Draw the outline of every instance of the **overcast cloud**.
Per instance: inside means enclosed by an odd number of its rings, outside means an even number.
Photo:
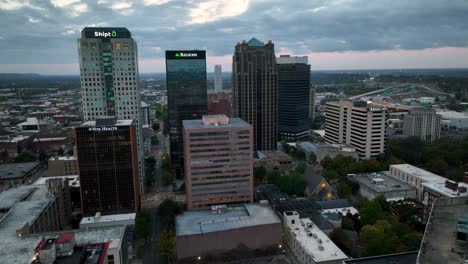
[[[453,55],[463,61],[453,61],[453,67],[468,67],[468,0],[437,1],[433,0],[287,0],[261,0],[257,1],[241,0],[206,0],[202,1],[162,0],[115,1],[109,0],[0,0],[0,72],[34,71],[51,73],[77,73],[77,59],[76,40],[84,26],[125,26],[131,31],[139,46],[139,55],[143,71],[156,73],[164,68],[163,56],[166,49],[206,49],[211,61],[222,63],[227,69],[236,42],[249,39],[254,36],[263,41],[273,40],[277,53],[310,55],[313,68],[340,68],[339,61],[323,67],[314,63],[314,53],[319,63],[321,54],[332,54],[331,58],[339,60],[340,55],[353,54],[364,56],[378,53],[393,54],[381,58],[393,66],[391,59],[395,52],[428,55],[427,49],[441,53],[433,63],[425,61],[426,67],[450,66]],[[354,67],[383,67],[379,63],[367,65],[357,62]],[[51,72],[43,69],[43,65],[51,65]],[[62,71],[56,64],[64,64]],[[408,66],[419,66],[408,61]]]

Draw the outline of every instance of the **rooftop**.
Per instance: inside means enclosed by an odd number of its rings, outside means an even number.
[[[421,179],[426,181],[439,182],[445,182],[446,178],[440,176],[430,172],[414,166],[409,164],[398,164],[396,165],[390,165],[390,169],[393,168],[398,169],[415,176]]]
[[[58,179],[69,180],[69,186],[72,187],[79,187],[79,176],[77,175],[68,175],[64,176],[54,176],[42,177],[38,178],[34,183],[33,181],[33,185],[42,185],[46,184],[46,181],[50,179]]]
[[[216,123],[218,125],[211,124],[205,125],[202,121],[201,119],[191,120],[182,120],[184,129],[211,129],[216,127],[217,128],[251,128],[251,125],[239,118],[228,118],[228,124]],[[214,117],[212,116],[207,116],[210,117]]]
[[[135,220],[136,216],[136,213],[130,213],[128,214],[121,214],[107,215],[91,217],[83,217],[80,223],[80,226],[83,225],[98,223],[108,223],[122,221],[131,220]]]
[[[280,56],[276,58],[276,63],[279,64],[297,64],[295,63],[302,64],[307,64],[308,62],[308,57],[306,56],[292,56],[292,57],[288,55],[280,55]]]
[[[24,163],[19,163],[1,164],[0,167],[0,180],[17,179],[23,178],[24,176],[40,164],[40,162],[22,162]]]
[[[443,195],[443,197],[452,197],[463,196],[467,196],[468,194],[467,192],[461,192],[454,190],[451,189],[445,186],[445,183],[435,182],[425,182],[421,185],[433,191]],[[468,184],[464,183],[460,182],[462,183],[458,183],[458,187],[464,187],[468,190]]]
[[[295,235],[295,237],[308,254],[312,257],[315,262],[326,262],[336,260],[343,260],[348,259],[347,255],[342,252],[331,240],[322,230],[320,230],[314,222],[307,218],[302,218],[299,223],[293,225],[289,224],[288,227]]]
[[[251,39],[247,42],[248,47],[249,46],[264,46],[265,44],[257,39],[255,38],[253,38]]]
[[[468,120],[468,113],[466,112],[459,112],[453,111],[441,110],[439,111],[438,109],[437,114],[439,114],[443,117],[441,118],[452,119],[458,119],[458,118],[462,119],[467,118]]]
[[[446,198],[436,199],[428,221],[418,257],[418,263],[430,264],[451,263],[463,263],[463,254],[468,254],[468,250],[465,243],[456,242],[457,222],[459,218],[468,212],[468,201],[466,197],[457,197],[455,198]]]
[[[374,173],[353,174],[349,174],[348,177],[354,181],[358,182],[361,185],[363,185],[377,193],[383,193],[397,191],[411,190],[414,188],[408,184],[389,175],[388,172],[372,172]]]
[[[65,160],[63,161],[72,160],[77,160],[77,158],[73,156],[57,156],[49,158],[49,160],[63,160],[61,161]]]
[[[277,224],[281,224],[280,220],[269,206],[263,206],[259,204],[246,204],[242,207],[228,207],[221,213],[213,213],[210,211],[188,211],[176,217],[176,236],[187,235],[202,234],[212,232],[249,227],[258,225]]]
[[[26,135],[10,135],[5,137],[1,139],[0,138],[0,142],[5,143],[16,143],[27,139],[31,137],[32,136]]]
[[[116,120],[116,122],[112,124],[106,125],[101,125],[104,126],[129,126],[133,124],[133,120],[132,119],[128,119],[126,120]],[[94,121],[87,121],[81,124],[81,127],[97,127],[95,119]]]
[[[417,253],[419,252],[415,251],[413,252],[408,252],[395,254],[376,256],[360,258],[355,259],[347,260],[343,263],[348,264],[412,264],[416,263]]]

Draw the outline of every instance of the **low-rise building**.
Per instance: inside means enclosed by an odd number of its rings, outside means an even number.
[[[246,204],[242,207],[219,207],[212,208],[212,211],[188,211],[176,217],[176,251],[177,259],[191,261],[195,262],[198,257],[202,259],[207,256],[227,254],[242,245],[243,250],[252,252],[257,251],[277,249],[282,244],[282,231],[281,222],[272,209],[266,204]],[[242,255],[237,252],[238,259],[242,259]]]
[[[359,158],[359,154],[357,153],[355,148],[352,146],[340,144],[319,143],[305,142],[297,143],[297,147],[305,152],[307,158],[312,154],[314,154],[316,158],[316,162],[321,162],[324,158],[328,156],[328,157],[333,158],[339,155],[344,156],[348,156],[353,158],[357,160]]]
[[[10,186],[14,186],[20,184],[28,184],[32,182],[36,176],[37,172],[44,166],[39,162],[23,162],[21,163],[12,163],[0,164],[0,189]]]
[[[47,176],[58,176],[75,175],[79,175],[78,162],[76,157],[72,156],[64,156],[56,157],[58,156],[54,157],[51,157],[48,161],[48,171]]]
[[[9,237],[13,236],[20,237],[31,234],[59,230],[60,226],[60,214],[59,203],[57,197],[48,191],[45,185],[38,186],[24,185],[11,188],[0,193],[0,238]]]
[[[372,172],[374,173],[352,174],[348,174],[347,178],[351,181],[359,184],[359,191],[360,195],[366,198],[371,200],[380,195],[382,195],[388,200],[401,200],[407,198],[416,199],[416,188],[402,181],[390,176],[387,172]]]
[[[416,188],[417,192],[417,199],[422,202],[423,198],[423,182],[445,183],[446,178],[440,176],[409,164],[398,164],[396,165],[390,165],[389,172],[390,176],[394,177]]]
[[[342,264],[344,260],[348,259],[347,255],[341,251],[325,233],[317,227],[317,225],[308,218],[300,218],[299,214],[295,211],[285,211],[283,215],[284,235],[286,244],[294,259],[294,263],[301,264],[319,263],[334,264]]]
[[[424,204],[424,208],[423,221],[427,221],[431,209],[435,199],[440,198],[448,198],[453,197],[468,196],[468,191],[467,193],[468,185],[468,176],[464,176],[464,182],[457,183],[446,179],[445,183],[433,182],[426,182],[422,183],[423,189],[423,198],[422,203]]]
[[[281,151],[256,151],[254,155],[254,167],[259,167],[263,166],[269,172],[276,170],[281,174],[289,172],[292,168],[292,157]]]
[[[120,225],[130,226],[135,226],[136,213],[122,214],[110,215],[106,215],[102,216],[100,213],[96,213],[96,215],[91,217],[83,217],[80,223],[80,229],[84,229],[101,227],[122,226]]]
[[[420,248],[416,263],[421,264],[459,263],[466,263],[468,251],[467,249],[468,223],[468,201],[467,197],[452,197],[450,198],[439,198],[434,201]]]
[[[459,129],[468,129],[468,112],[462,112],[462,113],[454,111],[444,110],[439,110],[438,109],[437,114],[441,115],[442,119],[442,122],[447,124],[447,126]]]

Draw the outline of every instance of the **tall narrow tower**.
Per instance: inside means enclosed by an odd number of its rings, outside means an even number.
[[[277,112],[278,114],[278,75],[274,49],[274,44],[270,41],[266,44],[252,37],[251,41],[239,43],[235,46],[235,52],[233,58],[233,90],[234,116],[241,118],[253,126],[254,144],[254,150],[275,150],[278,137]]]
[[[140,183],[140,189],[143,190],[144,160],[143,140],[142,136],[141,105],[140,95],[138,89],[139,78],[138,69],[138,62],[137,45],[129,30],[125,28],[117,27],[104,28],[98,27],[85,27],[81,33],[81,38],[77,39],[79,58],[82,97],[83,105],[84,121],[93,121],[100,117],[109,116],[114,116],[118,119],[132,119],[136,121],[137,135],[138,163],[138,167]]]
[[[184,161],[182,121],[187,120],[200,119],[203,115],[207,114],[207,92],[206,69],[206,55],[205,51],[199,50],[192,50],[182,51],[166,51],[166,77],[168,96],[169,124],[171,164],[179,179],[183,176]]]
[[[221,65],[215,65],[215,69],[214,84],[215,92],[218,93],[223,91],[222,74],[222,69]]]

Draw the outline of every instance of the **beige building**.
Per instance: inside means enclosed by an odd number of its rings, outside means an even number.
[[[408,114],[404,116],[403,134],[407,136],[414,136],[418,137],[422,140],[427,142],[431,142],[439,138],[440,138],[441,122],[441,116],[437,114],[435,110],[431,109],[419,108],[415,108],[410,110]]]
[[[331,101],[326,104],[326,112],[325,139],[327,143],[331,143],[346,144],[355,147],[360,159],[370,159],[384,152],[385,140],[386,109],[379,107],[373,107],[364,101],[359,101],[342,100],[338,101]]]
[[[76,157],[70,156],[72,157],[68,157],[65,156],[61,157],[51,157],[48,161],[48,176],[60,176],[77,175],[79,174],[78,163]]]

